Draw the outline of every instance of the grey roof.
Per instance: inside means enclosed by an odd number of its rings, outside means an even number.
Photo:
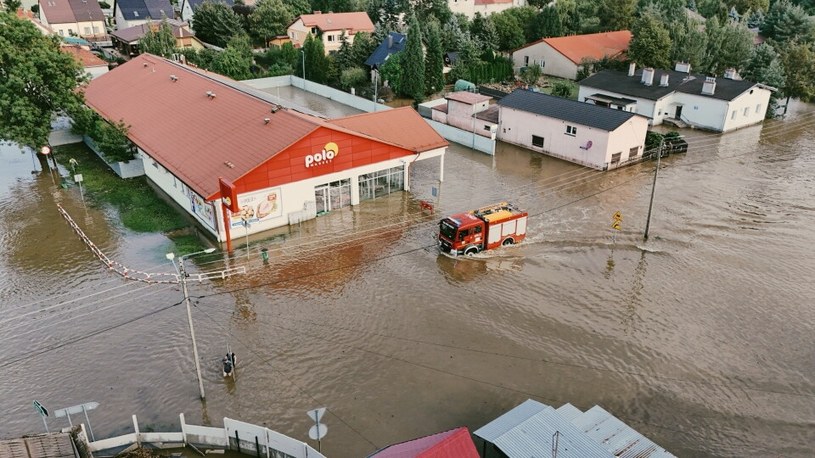
[[[371,67],[378,67],[384,63],[390,55],[395,54],[402,51],[406,44],[406,35],[395,32],[389,32],[389,35],[377,47],[365,62],[365,64]],[[389,47],[389,38],[391,39]]]
[[[608,131],[613,131],[636,115],[633,113],[581,102],[522,89],[518,89],[496,102],[501,106],[537,114],[578,124]]]
[[[668,458],[672,455],[646,438],[597,405],[585,413],[570,404],[566,404],[557,409],[533,400],[528,400],[473,433],[488,442],[493,443],[510,458],[527,458],[533,456],[551,456],[554,436],[558,432],[558,457],[565,458],[577,457],[584,458],[602,457],[607,458]]]
[[[98,1],[68,0],[70,6],[73,12],[77,22],[92,21],[104,21],[105,17],[99,5]],[[103,30],[98,33],[103,34]]]
[[[642,74],[642,68],[636,72],[634,76],[630,76],[625,72],[610,70],[604,70],[581,81],[579,85],[649,100],[658,100],[674,92],[688,93],[723,100],[732,100],[757,84],[746,80],[735,80],[717,77],[714,95],[704,95],[701,91],[706,76],[669,70],[654,69],[653,85],[647,86],[641,82]],[[669,81],[667,86],[659,86],[663,74],[668,74]]]

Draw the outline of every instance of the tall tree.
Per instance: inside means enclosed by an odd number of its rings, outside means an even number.
[[[207,43],[222,47],[226,46],[232,36],[244,33],[240,19],[231,8],[224,3],[205,0],[196,10],[192,25],[195,31],[197,38]]]
[[[37,148],[47,144],[53,114],[77,108],[81,103],[81,99],[74,89],[84,81],[82,67],[71,55],[61,52],[58,38],[45,36],[30,22],[17,19],[16,15],[0,12],[0,61],[0,139],[12,141],[21,145]]]
[[[805,42],[809,42],[813,41],[813,22],[804,9],[797,5],[792,4],[789,0],[779,0],[770,7],[760,31],[763,35],[776,41],[776,42],[785,43],[794,40]]]
[[[312,8],[309,0],[283,0],[284,4],[288,7],[294,16],[298,16],[302,14],[306,14],[310,13],[316,9]]]
[[[722,74],[726,69],[731,68],[741,71],[749,59],[753,46],[753,35],[742,22],[729,22],[720,26],[717,16],[707,21],[706,32],[708,39],[708,52],[704,69],[708,72],[714,74]]]
[[[330,79],[331,64],[327,58],[322,40],[309,34],[306,39],[303,48],[305,63],[306,79],[322,84],[325,84]]]
[[[748,11],[753,10],[751,11],[761,10],[766,11],[768,10],[770,1],[768,0],[731,0],[730,2],[736,9],[741,15]]]
[[[16,14],[17,10],[22,7],[21,1],[19,0],[4,0],[4,7],[7,12],[11,13]]]
[[[169,57],[175,52],[176,46],[176,40],[171,26],[165,17],[157,28],[151,28],[139,41],[139,46],[140,52],[153,54],[164,57]]]
[[[524,30],[516,17],[508,14],[504,14],[496,13],[491,18],[497,31],[498,39],[498,49],[502,51],[509,51],[521,47],[527,42],[522,30]]]
[[[775,113],[777,105],[777,98],[781,95],[785,82],[785,73],[779,56],[772,46],[766,43],[762,43],[753,49],[750,59],[741,74],[744,79],[765,84],[780,90],[771,93],[770,106],[767,112],[768,117],[772,117]]]
[[[568,35],[580,33],[580,18],[577,6],[576,0],[561,0],[554,5],[560,17],[563,28],[563,35]]]
[[[424,99],[425,89],[425,62],[422,44],[423,40],[422,33],[417,16],[413,15],[409,21],[409,28],[407,34],[407,40],[402,61],[403,69],[401,86],[403,94],[414,99],[418,103]]]
[[[231,38],[225,50],[219,53],[212,64],[212,71],[216,72],[234,79],[239,80],[247,79],[252,77],[251,68],[253,61],[252,51],[248,36],[244,35],[237,35]]]
[[[352,48],[352,62],[357,66],[363,67],[365,62],[371,55],[378,45],[373,39],[371,35],[367,32],[358,32],[354,37]]]
[[[704,67],[708,42],[708,38],[704,31],[704,25],[697,21],[686,16],[679,20],[671,23],[668,29],[672,44],[671,53],[671,62],[686,62],[690,64],[692,69],[701,71]]]
[[[259,0],[256,5],[254,10],[249,17],[250,31],[253,38],[265,47],[270,39],[278,35],[285,35],[287,30],[288,25],[293,21],[294,15],[289,8],[284,4],[282,0]]]
[[[538,23],[538,29],[536,34],[537,38],[559,37],[564,35],[563,25],[561,17],[557,10],[554,6],[547,6],[542,9],[538,16],[537,25]]]
[[[440,28],[437,21],[431,21],[427,24],[426,31],[425,76],[425,86],[428,94],[432,94],[441,91],[444,87],[444,77],[443,68],[444,64],[443,55],[443,50],[441,45]]]
[[[311,0],[311,11],[321,11],[326,12],[330,11],[335,13],[355,11],[355,4],[350,0]]]
[[[477,42],[480,47],[486,51],[493,51],[498,49],[498,34],[495,25],[489,16],[483,16],[479,13],[476,13],[470,26],[470,34]]]
[[[632,29],[632,33],[633,37],[629,45],[628,54],[630,59],[645,67],[666,68],[670,68],[671,44],[670,36],[663,23],[651,15],[643,15],[634,22]]]
[[[782,48],[781,57],[782,64],[786,71],[786,76],[784,88],[784,94],[788,97],[801,99],[801,101],[808,102],[815,100],[815,45],[806,43],[792,42],[787,44]]]
[[[598,16],[600,20],[600,27],[604,30],[608,31],[625,30],[629,29],[635,12],[636,0],[600,0],[598,3]]]

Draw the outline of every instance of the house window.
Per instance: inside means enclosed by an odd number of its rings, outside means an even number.
[[[568,135],[575,136],[577,132],[577,128],[575,126],[567,125],[566,128],[566,134]]]
[[[333,35],[328,35],[327,37],[327,41],[330,42],[334,42],[336,37]]]
[[[543,148],[544,146],[544,139],[545,138],[534,135],[532,137],[532,145],[536,147]]]
[[[743,114],[746,118],[749,114],[749,107],[745,107],[747,108],[744,108],[744,112]]]
[[[491,126],[489,125],[484,125],[484,130],[487,131],[491,131]]]
[[[84,30],[85,35],[90,35],[91,33],[91,28],[89,27],[85,27]]]
[[[545,59],[541,59],[539,62],[539,66],[542,68],[546,67],[545,66]]]
[[[528,66],[529,64],[529,56],[524,56],[524,66]]]
[[[733,120],[736,119],[737,113],[737,112],[738,111],[734,110],[731,115],[731,119]]]
[[[60,36],[64,36],[64,31],[63,29],[59,29],[59,34]]]
[[[318,31],[317,27],[312,27],[311,29],[311,33],[316,35]]]
[[[761,113],[761,109],[762,105],[761,104],[757,104],[755,110],[756,114],[757,114]]]
[[[633,158],[638,156],[639,150],[639,146],[638,146],[630,149],[629,154],[629,158]]]
[[[93,32],[94,34],[98,34],[99,32],[99,27],[98,27],[94,25],[93,28]]]
[[[621,158],[621,152],[616,153],[612,154],[611,161],[612,164],[616,164],[620,162]]]
[[[68,31],[68,35],[70,36],[74,36],[74,34],[73,30],[69,28]]]

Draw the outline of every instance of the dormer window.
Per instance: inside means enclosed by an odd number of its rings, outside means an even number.
[[[139,17],[138,11],[134,11],[134,17]]]

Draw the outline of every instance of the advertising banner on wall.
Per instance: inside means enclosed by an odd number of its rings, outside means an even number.
[[[238,212],[231,214],[231,227],[242,227],[245,220],[250,224],[261,223],[265,221],[273,219],[282,215],[281,197],[280,188],[273,188],[257,192],[238,195]]]
[[[191,208],[194,213],[206,224],[213,229],[215,228],[215,217],[212,204],[205,202],[202,197],[191,190],[188,189],[188,197],[190,198]]]

